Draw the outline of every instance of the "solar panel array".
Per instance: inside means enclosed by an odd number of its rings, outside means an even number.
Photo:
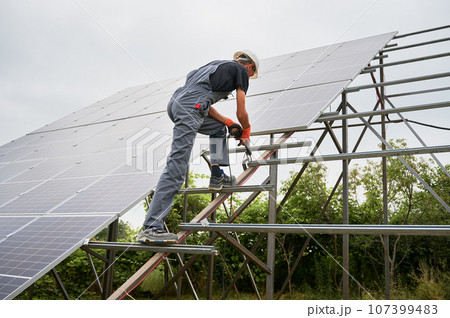
[[[247,94],[246,106],[249,113],[253,135],[290,131],[309,127],[321,114],[341,93],[373,58],[393,37],[397,33],[389,33],[366,38],[308,50],[262,60],[260,64],[261,73],[258,79],[250,82],[250,87]],[[234,115],[233,99],[216,104],[219,111],[229,115]]]
[[[173,91],[184,84],[185,76],[174,79],[128,88],[0,147],[0,299],[12,299],[82,245],[84,240],[93,236],[126,212],[148,194],[155,185],[164,167],[167,154],[170,149],[172,124],[164,111]],[[391,33],[261,60],[259,78],[251,81],[247,97],[247,105],[254,133],[282,132],[308,127],[370,61],[374,56],[396,33]],[[232,117],[235,111],[233,98],[217,103],[217,108],[225,114]]]

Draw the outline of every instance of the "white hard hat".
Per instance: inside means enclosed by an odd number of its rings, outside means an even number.
[[[235,60],[237,60],[239,56],[244,55],[245,55],[253,61],[255,65],[255,69],[256,68],[254,73],[250,78],[254,79],[258,77],[259,62],[258,58],[251,50],[245,49],[246,50],[236,51],[238,52],[234,53],[233,58]]]

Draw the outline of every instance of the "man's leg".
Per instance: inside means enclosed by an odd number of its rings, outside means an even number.
[[[211,176],[209,188],[212,190],[220,191],[223,186],[235,186],[235,178],[232,176],[228,176],[221,171],[220,166],[229,166],[229,155],[227,141],[227,129],[224,124],[206,115],[203,125],[199,128],[199,132],[210,136],[210,155],[212,167],[211,168]]]
[[[163,229],[163,223],[165,219],[170,212],[174,197],[183,184],[192,149],[193,143],[197,132],[191,128],[184,125],[175,125],[173,135],[172,149],[169,155],[166,166],[157,184],[154,195],[152,199],[144,226],[151,226]]]
[[[144,222],[144,226],[152,229],[163,230],[164,221],[171,209],[174,198],[183,183],[198,127],[203,119],[198,117],[195,113],[186,113],[190,110],[179,110],[179,114],[174,113],[175,122],[175,126],[173,130],[173,135],[172,148],[167,160],[166,166],[158,182],[157,186]],[[150,242],[142,232],[138,238],[139,241],[146,242]],[[182,118],[187,115],[187,118]],[[176,234],[169,234],[173,236]]]

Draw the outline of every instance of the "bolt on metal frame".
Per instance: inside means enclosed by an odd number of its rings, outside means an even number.
[[[244,254],[244,261],[231,283],[225,291],[222,298],[225,299],[244,270],[248,271],[252,277],[249,261],[255,264],[267,273],[265,292],[265,299],[274,299],[274,274],[275,233],[288,233],[300,229],[307,232],[308,236],[276,298],[280,299],[312,237],[310,234],[338,234],[343,236],[343,299],[349,299],[349,242],[351,234],[377,234],[383,236],[385,268],[385,298],[390,299],[389,242],[389,235],[397,234],[406,235],[449,235],[449,227],[429,226],[390,226],[387,211],[387,196],[386,157],[396,155],[411,172],[435,197],[447,211],[450,211],[447,203],[442,200],[400,156],[404,155],[430,154],[449,177],[449,173],[433,154],[439,152],[450,152],[450,145],[428,147],[400,113],[449,107],[450,101],[403,107],[395,107],[390,99],[395,97],[429,93],[450,90],[449,86],[408,92],[386,96],[384,87],[402,84],[449,77],[449,72],[385,82],[385,68],[428,60],[449,57],[449,52],[389,63],[384,63],[387,53],[422,46],[449,41],[450,37],[401,46],[394,43],[384,47],[374,59],[379,64],[369,66],[360,73],[372,76],[373,84],[357,86],[344,89],[342,93],[342,100],[334,113],[326,114],[319,117],[316,123],[323,123],[324,127],[297,130],[301,132],[324,130],[308,157],[280,158],[278,150],[310,144],[306,143],[285,143],[294,132],[284,133],[275,142],[272,134],[270,143],[252,151],[263,151],[262,155],[238,178],[238,187],[228,192],[213,194],[211,203],[192,220],[186,224],[187,198],[189,194],[200,193],[208,193],[207,189],[188,189],[188,175],[183,189],[178,192],[184,196],[183,221],[178,236],[181,243],[194,230],[211,231],[211,236],[204,244],[207,251],[194,252],[197,247],[182,245],[181,250],[171,251],[172,246],[160,246],[154,256],[120,288],[112,293],[113,267],[108,271],[102,289],[96,276],[97,283],[105,299],[123,299],[136,287],[138,283],[172,252],[182,254],[177,254],[180,265],[176,273],[172,273],[170,278],[154,299],[160,298],[172,285],[176,284],[177,295],[179,299],[181,290],[181,278],[194,262],[203,254],[215,255],[214,243],[220,236]],[[311,162],[342,160],[342,172],[317,219],[319,223],[341,182],[343,186],[343,225],[303,224],[294,229],[276,223],[276,215],[280,213],[296,185]],[[381,158],[383,173],[383,225],[362,226],[349,224],[348,198],[348,179],[349,165],[352,160],[363,158]],[[231,224],[251,203],[263,191],[269,192],[268,225],[243,224]],[[421,143],[422,147],[407,149],[392,149],[387,142],[386,129],[387,124],[404,122]],[[199,225],[199,221],[206,220],[231,195],[231,191],[247,192],[251,193],[238,209],[228,216],[227,224],[215,224]],[[283,198],[277,205],[277,165],[299,163],[303,164]],[[358,112],[348,101],[349,95],[366,89],[375,89],[378,99],[372,111]],[[256,227],[260,235],[256,243],[250,250],[240,244],[237,234],[233,238],[223,232],[256,231],[250,227]],[[356,152],[368,129],[382,142],[382,151]],[[260,165],[270,165],[268,178],[258,186],[241,186]],[[107,264],[114,260],[113,253],[104,257],[90,249],[105,243],[102,247],[108,250],[121,249],[120,244],[91,242],[83,248],[87,253],[103,259]],[[331,138],[339,154],[315,156],[327,134]],[[359,137],[351,152],[349,152],[348,135],[349,128],[363,127]],[[267,264],[259,260],[254,253],[266,239],[268,243],[267,256]],[[215,264],[211,258],[208,268],[207,300],[212,298],[212,273]],[[450,25],[397,36],[393,40],[450,28]],[[386,115],[397,113],[402,120],[396,121],[386,121]],[[114,226],[110,228],[109,241],[115,241]],[[359,117],[361,124],[349,124],[347,120]],[[192,255],[190,259],[183,263],[183,251]],[[342,138],[341,145],[334,131],[342,130]],[[374,74],[378,70],[380,74],[379,83],[375,81]],[[381,122],[371,122],[376,115],[381,117]],[[381,135],[375,130],[374,125],[381,125]],[[337,121],[341,121],[342,126],[332,126]],[[385,109],[385,101],[390,105],[391,109]],[[254,287],[260,299],[257,286],[253,280]],[[230,152],[241,152],[240,148]],[[195,291],[189,281],[194,295]],[[205,152],[202,156],[207,160]]]

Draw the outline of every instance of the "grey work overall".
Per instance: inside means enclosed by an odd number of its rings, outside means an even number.
[[[210,136],[210,143],[211,163],[223,166],[229,166],[228,150],[226,140],[227,129],[224,124],[208,116],[209,106],[228,96],[232,92],[212,92],[209,75],[215,72],[218,66],[229,61],[214,61],[202,67],[189,73],[184,86],[177,89],[169,102],[167,110],[170,119],[174,122],[172,148],[167,160],[166,166],[158,182],[158,183],[143,225],[163,229],[163,223],[170,211],[174,197],[183,184],[197,132]]]

